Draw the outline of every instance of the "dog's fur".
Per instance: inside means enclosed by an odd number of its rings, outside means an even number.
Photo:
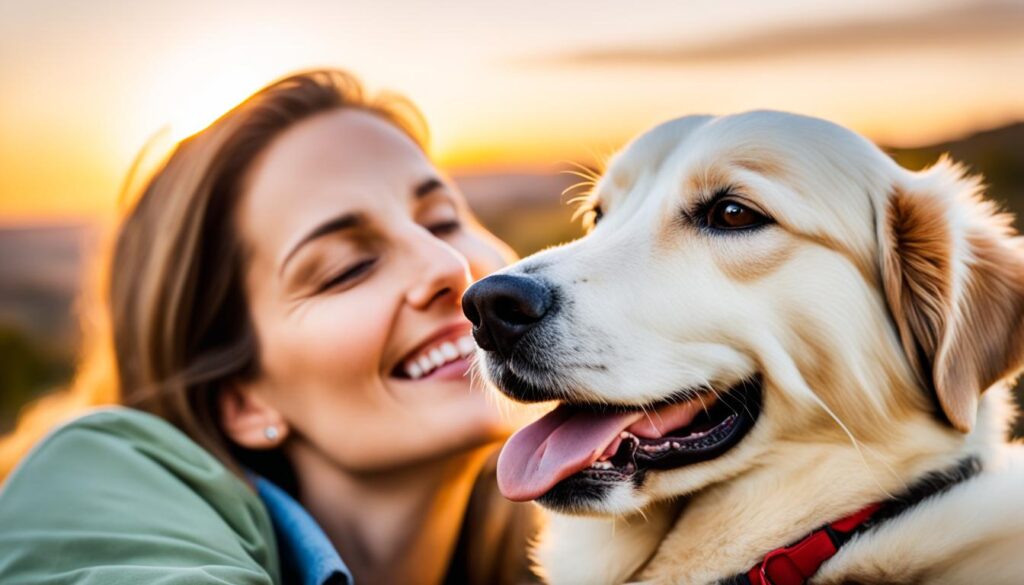
[[[755,374],[763,378],[763,413],[742,442],[717,459],[667,471],[649,472],[641,483],[624,482],[598,499],[582,500],[553,512],[535,553],[543,577],[556,584],[649,583],[705,584],[748,570],[767,552],[796,540],[816,527],[898,493],[929,472],[946,469],[972,454],[983,463],[980,474],[855,538],[820,570],[811,583],[1024,583],[1024,458],[1005,438],[1010,415],[1007,386],[1022,364],[1021,327],[1024,316],[1024,253],[1005,218],[983,199],[979,182],[945,159],[923,173],[904,170],[868,141],[830,122],[775,112],[754,112],[726,117],[691,116],[667,122],[641,136],[613,158],[591,195],[604,217],[586,238],[530,257],[504,271],[531,274],[554,289],[559,306],[517,349],[520,365],[501,364],[491,354],[482,359],[484,371],[499,381],[502,366],[573,401],[645,405],[684,389],[723,389]],[[718,232],[699,227],[690,214],[698,202],[725,191],[775,222],[750,232]]]

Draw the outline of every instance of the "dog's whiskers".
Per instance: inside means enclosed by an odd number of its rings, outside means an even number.
[[[815,394],[812,391],[810,394],[818,405],[828,414],[830,418],[836,422],[849,439],[864,466],[872,480],[881,492],[885,494],[890,498],[895,496],[879,482],[868,460],[865,456],[861,443],[854,435],[843,421]],[[887,465],[885,467],[898,478],[894,471]]]

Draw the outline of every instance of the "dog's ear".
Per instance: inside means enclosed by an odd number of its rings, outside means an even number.
[[[1002,379],[1017,373],[1024,364],[1024,346],[1021,327],[1024,323],[1024,249],[1013,235],[1009,217],[996,213],[991,203],[981,199],[981,188],[977,179],[966,177],[961,168],[944,160],[924,173],[910,175],[905,183],[893,187],[878,222],[883,287],[904,350],[924,386],[934,391],[942,410],[953,427],[967,434],[975,423],[978,400],[983,391]]]

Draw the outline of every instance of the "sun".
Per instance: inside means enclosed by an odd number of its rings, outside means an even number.
[[[194,134],[210,125],[218,118],[281,75],[281,71],[266,66],[248,67],[241,65],[210,72],[204,75],[189,74],[187,79],[177,84],[176,96],[173,102],[165,104],[166,125],[169,129],[171,138],[176,142]]]
[[[267,84],[294,70],[309,68],[309,60],[299,38],[285,38],[282,32],[272,28],[251,25],[244,30],[238,29],[226,34],[199,35],[188,43],[169,48],[150,69],[154,73],[147,83],[145,101],[157,126],[170,128],[172,138],[177,141],[196,133]]]
[[[268,81],[267,76],[257,76],[259,81],[249,78],[253,76],[240,75],[236,72],[222,74],[210,77],[200,82],[192,83],[180,93],[180,100],[169,109],[167,122],[172,140],[177,142],[207,127],[219,117],[252,94]]]

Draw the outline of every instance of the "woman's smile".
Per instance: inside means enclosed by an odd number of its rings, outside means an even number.
[[[393,377],[406,380],[417,381],[463,379],[468,371],[476,346],[471,335],[470,325],[460,317],[455,323],[443,326],[429,336],[403,357],[391,373]]]

